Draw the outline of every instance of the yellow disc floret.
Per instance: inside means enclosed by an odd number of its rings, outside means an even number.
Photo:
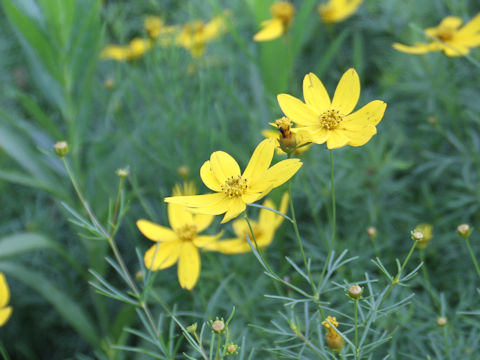
[[[242,178],[242,177],[243,176],[240,175],[236,176],[232,176],[228,178],[227,179],[224,184],[225,185],[221,185],[221,191],[226,194],[229,198],[240,197],[242,196],[248,187],[247,183],[247,179]]]

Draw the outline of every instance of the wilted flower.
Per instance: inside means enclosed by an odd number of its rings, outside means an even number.
[[[285,1],[275,2],[270,8],[270,11],[272,15],[272,18],[264,21],[259,25],[263,28],[259,32],[254,35],[253,39],[256,41],[267,41],[275,39],[281,36],[286,33],[291,23],[293,17],[295,13],[295,9],[293,5],[289,2]]]
[[[324,4],[320,4],[317,9],[324,23],[333,23],[340,22],[344,20],[353,15],[360,5],[362,4],[363,0],[330,0]]]
[[[338,323],[336,317],[328,316],[327,315],[327,319],[321,323],[327,330],[326,336],[326,340],[328,345],[332,350],[339,351],[343,348],[344,344],[344,340],[337,331]]]

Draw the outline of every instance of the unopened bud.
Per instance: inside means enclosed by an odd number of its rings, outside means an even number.
[[[211,327],[212,331],[213,331],[218,334],[223,332],[225,329],[225,324],[223,320],[216,319],[218,320],[213,321]]]
[[[197,324],[196,322],[192,324],[185,329],[190,333],[194,334],[197,330],[198,325]]]
[[[473,230],[468,224],[462,224],[457,227],[457,231],[460,236],[465,239],[467,239],[469,238],[471,233]]]
[[[189,178],[188,177],[190,172],[188,166],[184,165],[181,165],[177,170],[179,176],[183,179]]]
[[[420,231],[413,231],[412,230],[411,235],[412,240],[416,241],[420,241],[424,239],[424,234]]]
[[[69,149],[68,144],[66,141],[58,141],[54,146],[54,150],[57,155],[63,159],[68,153]]]
[[[375,227],[371,226],[369,227],[368,227],[366,231],[369,236],[369,237],[373,239],[377,237],[377,229]]]
[[[235,354],[239,353],[238,352],[238,347],[239,349],[238,345],[232,343],[228,345],[226,349],[228,355]]]
[[[363,289],[358,285],[351,285],[348,290],[348,294],[352,299],[356,300],[360,299],[363,293]]]
[[[143,281],[144,277],[143,272],[140,270],[136,272],[135,277],[137,281]]]
[[[123,169],[117,169],[116,172],[117,176],[119,176],[121,178],[126,178],[129,174],[129,170],[125,168]]]
[[[423,234],[423,238],[421,240],[417,240],[416,242],[416,246],[419,250],[423,250],[427,247],[430,240],[432,239],[433,235],[433,227],[431,224],[425,223],[421,223],[415,227],[414,232],[419,232]]]
[[[113,79],[111,78],[107,78],[104,82],[104,87],[109,90],[112,89],[115,85],[115,83]]]
[[[437,325],[441,327],[445,326],[448,322],[447,318],[442,316],[443,317],[438,317],[437,320]]]
[[[333,350],[339,352],[341,351],[344,345],[344,341],[342,337],[337,333],[328,333],[326,336],[326,341],[328,346]]]

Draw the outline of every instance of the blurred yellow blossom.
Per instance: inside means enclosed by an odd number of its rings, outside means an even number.
[[[423,54],[436,51],[443,51],[446,55],[451,57],[458,56],[462,56],[470,53],[470,49],[476,47],[480,46],[480,13],[462,27],[461,26],[463,22],[461,18],[454,16],[449,16],[443,19],[438,26],[425,29],[425,36],[431,43],[420,43],[416,42],[413,46],[409,46],[394,42],[393,46],[396,50],[411,54]]]
[[[416,243],[416,247],[421,250],[425,249],[427,247],[428,243],[433,236],[433,226],[430,224],[424,223],[420,223],[422,224],[419,224],[415,227],[414,232],[419,232],[423,234],[423,238],[422,239],[417,241]]]
[[[295,13],[295,9],[293,5],[289,2],[285,1],[281,1],[273,4],[270,8],[270,12],[273,18],[263,21],[260,25],[262,29],[254,35],[253,39],[256,41],[269,41],[278,38],[286,33],[290,25],[292,20]]]
[[[353,15],[360,5],[362,4],[363,0],[330,0],[324,4],[320,4],[317,9],[321,17],[323,22],[328,23],[333,23],[340,22],[344,20]]]
[[[6,279],[3,273],[0,273],[0,327],[4,325],[7,322],[10,317],[12,312],[12,308],[11,306],[7,306],[10,300],[10,290],[7,283]]]
[[[182,288],[190,290],[194,287],[197,282],[200,273],[201,265],[200,256],[198,248],[202,248],[216,241],[220,236],[220,234],[214,236],[206,235],[198,235],[212,223],[214,217],[210,215],[197,214],[193,214],[183,206],[176,204],[168,204],[168,217],[171,228],[165,227],[143,219],[137,220],[137,227],[144,236],[158,244],[152,246],[145,254],[144,258],[145,266],[153,271],[165,269],[173,265],[178,262],[178,279]],[[178,185],[174,188],[173,195],[191,195],[194,189],[192,184],[188,183],[182,187]]]
[[[134,60],[140,58],[146,54],[152,47],[152,43],[150,39],[134,38],[129,44],[125,46],[115,45],[109,45],[102,50],[100,54],[100,59],[110,59],[118,61]]]
[[[222,151],[217,151],[211,154],[210,159],[203,164],[200,170],[200,175],[205,185],[216,193],[192,196],[177,196],[166,198],[165,201],[186,206],[195,212],[216,215],[225,213],[222,224],[236,217],[246,209],[246,205],[254,202],[266,196],[272,189],[281,185],[290,179],[303,164],[297,159],[290,159],[284,160],[270,167],[275,148],[275,141],[271,139],[264,139],[256,148],[243,174],[241,174],[240,167],[233,157]]]
[[[154,39],[159,45],[164,46],[170,46],[174,44],[174,38],[179,29],[177,26],[167,26],[161,18],[157,16],[149,16],[144,19],[144,26],[150,38]]]
[[[236,237],[213,243],[206,248],[209,250],[215,250],[227,254],[245,253],[251,250],[247,240],[247,235],[253,244],[252,236],[247,221],[244,219],[237,219],[232,224]],[[284,217],[267,209],[261,208],[259,214],[258,221],[250,220],[250,221],[257,246],[261,248],[269,245],[273,240],[275,232],[283,221]],[[285,214],[287,210],[288,202],[288,193],[285,193],[282,197],[280,206],[278,211]],[[275,204],[269,199],[264,201],[263,206],[265,206],[276,210]]]
[[[379,100],[372,101],[357,111],[352,113],[358,101],[360,94],[360,82],[357,72],[352,68],[344,73],[337,86],[332,101],[323,84],[315,74],[311,73],[307,74],[303,81],[303,95],[306,103],[288,94],[279,94],[277,98],[281,109],[288,118],[309,132],[313,143],[321,144],[326,142],[329,149],[339,148],[346,145],[355,146],[361,146],[368,142],[377,131],[375,126],[382,120],[387,104]]]

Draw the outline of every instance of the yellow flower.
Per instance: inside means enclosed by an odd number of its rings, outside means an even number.
[[[310,148],[311,137],[310,137],[308,132],[300,129],[288,128],[290,134],[286,134],[283,128],[284,119],[287,119],[286,121],[290,121],[286,117],[279,119],[274,123],[270,123],[270,125],[275,126],[277,130],[270,129],[266,129],[260,132],[266,138],[271,138],[277,140],[276,153],[280,155],[286,155],[286,152],[282,150],[282,145],[289,150],[288,147],[290,141],[295,148],[293,153],[296,157],[300,155]],[[293,135],[293,139],[289,139]]]
[[[419,224],[415,227],[414,232],[419,232],[423,234],[423,238],[420,240],[416,242],[416,247],[421,250],[425,249],[427,247],[428,243],[433,236],[433,226],[430,224],[426,223],[423,223]]]
[[[144,236],[158,244],[152,246],[145,254],[144,258],[145,266],[153,271],[165,269],[173,265],[178,262],[178,279],[182,288],[190,290],[194,287],[197,282],[200,272],[201,265],[199,252],[198,248],[202,248],[216,241],[221,236],[198,235],[210,225],[214,217],[210,215],[193,214],[183,206],[176,204],[168,204],[168,217],[171,228],[164,227],[147,220],[141,219],[137,221],[137,226]],[[185,190],[177,186],[174,191],[174,194],[183,195]],[[191,190],[190,184],[186,188]]]
[[[428,43],[416,43],[412,46],[409,46],[394,42],[393,47],[399,51],[412,54],[423,54],[436,51],[443,51],[448,56],[452,57],[465,55],[469,53],[470,49],[480,45],[480,12],[471,21],[460,28],[462,21],[459,17],[453,16],[449,16],[442,20],[440,24],[436,27],[429,28],[425,29],[425,37],[433,42]]]
[[[289,180],[303,164],[297,159],[290,159],[284,160],[270,167],[276,143],[271,139],[264,139],[256,148],[243,174],[241,174],[239,165],[230,155],[222,151],[217,151],[211,154],[210,159],[204,163],[200,170],[200,175],[205,185],[216,193],[193,196],[179,196],[166,198],[165,201],[186,206],[195,212],[213,215],[225,214],[222,224],[236,217],[246,209],[246,205],[262,198],[274,188],[279,186]]]
[[[360,94],[360,81],[357,72],[352,68],[344,73],[338,84],[332,102],[321,81],[312,73],[307,74],[303,81],[303,94],[305,103],[288,94],[281,94],[277,96],[278,102],[284,114],[294,122],[309,132],[313,143],[321,144],[326,142],[329,149],[342,147],[346,145],[355,146],[361,146],[368,142],[376,132],[376,125],[382,120],[386,107],[386,103],[376,100],[369,103],[357,111],[352,113],[358,101]]]
[[[100,56],[101,59],[110,59],[118,61],[134,60],[140,58],[147,52],[152,48],[152,43],[150,39],[134,38],[127,46],[111,45],[107,46],[101,51]]]
[[[337,351],[341,351],[344,345],[344,341],[340,334],[336,330],[339,324],[335,317],[329,316],[327,316],[327,320],[323,321],[322,324],[327,329],[326,338],[327,343],[329,347],[333,350]]]
[[[257,33],[253,37],[254,41],[269,41],[277,38],[285,34],[289,27],[293,17],[295,13],[295,9],[293,5],[289,2],[283,1],[274,3],[270,8],[270,11],[272,15],[272,18],[264,21],[259,25],[263,28]]]
[[[193,57],[198,58],[204,53],[207,43],[217,38],[226,31],[225,14],[217,16],[209,22],[205,23],[200,20],[194,21],[186,24],[176,38],[176,43],[180,46],[190,51]]]
[[[150,38],[154,39],[159,45],[164,46],[170,46],[174,44],[174,35],[178,30],[178,26],[166,26],[164,22],[160,17],[156,16],[149,16],[144,19],[144,26]]]
[[[269,245],[273,240],[275,232],[283,221],[284,217],[265,208],[260,209],[258,221],[250,220],[250,221],[257,246],[261,248]],[[227,254],[235,254],[247,252],[251,250],[247,240],[247,234],[253,244],[252,236],[248,224],[245,219],[238,219],[233,222],[232,225],[236,238],[228,239],[214,243],[208,246],[208,250],[215,250]],[[288,203],[288,193],[285,193],[282,198],[279,210],[282,213],[286,214]],[[274,203],[268,199],[264,201],[263,205],[276,210]]]
[[[330,0],[325,4],[320,4],[317,9],[324,23],[333,23],[340,22],[344,20],[353,15],[360,5],[362,4],[363,0]]]
[[[12,312],[12,308],[11,306],[7,306],[9,302],[10,298],[10,290],[6,281],[6,279],[3,273],[0,273],[0,327],[4,325],[10,317]]]

